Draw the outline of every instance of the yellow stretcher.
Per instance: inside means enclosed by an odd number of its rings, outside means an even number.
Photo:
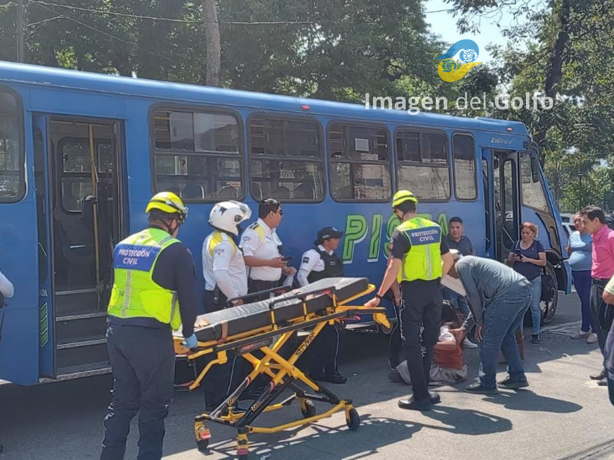
[[[341,410],[345,411],[346,422],[350,430],[356,430],[361,422],[359,416],[350,399],[340,399],[333,393],[308,377],[294,365],[326,325],[365,314],[371,314],[376,322],[386,327],[390,327],[384,308],[347,307],[348,303],[373,291],[374,287],[364,278],[332,278],[319,281],[308,286],[271,299],[200,316],[197,321],[198,350],[191,351],[182,346],[180,337],[175,337],[175,348],[178,358],[190,361],[209,355],[210,360],[189,385],[190,390],[197,389],[213,365],[227,363],[230,349],[252,364],[253,369],[233,393],[213,411],[195,417],[194,429],[198,450],[206,451],[212,434],[205,422],[213,422],[237,428],[237,453],[240,458],[247,458],[249,453],[248,433],[275,433],[326,418]],[[303,419],[273,427],[254,427],[253,422],[261,413],[275,411],[291,404],[295,399],[299,400]],[[234,413],[235,404],[256,378],[263,374],[269,376],[271,381],[260,396],[244,412]],[[289,358],[284,358],[279,352],[297,330],[309,328],[310,332],[296,347]],[[312,401],[324,402],[333,405],[328,411],[318,414]],[[274,402],[287,388],[295,393],[280,402]],[[312,390],[315,394],[308,393],[298,385],[299,381]],[[253,354],[258,349],[263,358],[258,358]]]

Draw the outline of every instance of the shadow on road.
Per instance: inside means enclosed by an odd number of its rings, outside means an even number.
[[[386,446],[409,439],[424,428],[457,435],[489,435],[513,430],[514,412],[509,413],[510,419],[504,418],[494,405],[495,416],[481,401],[497,404],[511,411],[520,411],[565,414],[579,412],[583,407],[575,403],[537,394],[526,390],[503,392],[495,397],[482,398],[471,394],[465,397],[474,398],[482,411],[446,406],[447,393],[460,391],[464,385],[436,389],[442,396],[444,403],[421,415],[410,412],[398,413],[395,399],[408,396],[412,391],[409,386],[388,382],[387,343],[386,337],[366,334],[343,334],[343,352],[340,361],[340,369],[349,379],[346,385],[329,387],[341,398],[352,398],[362,418],[361,429],[351,433],[345,425],[342,414],[336,415],[340,427],[332,428],[318,424],[271,435],[251,435],[252,451],[263,458],[269,453],[275,453],[274,458],[314,458],[325,460],[333,458],[365,458]],[[97,457],[102,437],[102,423],[110,397],[112,377],[104,376],[76,381],[27,388],[0,384],[0,440],[7,448],[2,457],[19,460],[37,458],[59,439],[63,441],[56,449],[56,456],[67,460]],[[541,346],[525,346],[525,363],[530,383],[532,373],[542,373],[541,364],[560,359],[560,375],[587,373],[584,358],[596,348],[555,333],[545,333]],[[176,394],[167,423],[166,455],[195,451],[193,417],[203,410],[202,392]],[[231,456],[235,454],[235,430],[215,425],[211,452]],[[300,410],[296,407],[284,414],[257,424],[271,426],[300,417]],[[391,413],[385,412],[386,417],[369,417],[367,405],[380,403],[391,404]],[[467,350],[464,358],[473,375],[477,374],[479,351]],[[135,452],[136,437],[134,432],[129,442],[130,455]],[[500,378],[504,372],[504,366],[499,366]]]
[[[502,405],[507,409],[512,410],[557,413],[561,414],[577,412],[584,407],[571,402],[536,394],[529,390],[517,390],[519,391],[502,392],[498,395],[493,397],[486,397],[487,401]]]
[[[257,458],[266,458],[268,454],[275,452],[275,458],[302,458],[301,453],[311,451],[311,458],[325,459],[330,458],[350,458],[354,459],[365,458],[375,454],[383,447],[411,439],[413,435],[424,428],[462,435],[485,435],[512,430],[512,422],[508,419],[469,409],[460,409],[443,406],[437,406],[431,411],[422,414],[440,423],[439,425],[424,424],[413,421],[373,416],[366,414],[362,417],[362,422],[358,431],[350,432],[345,426],[341,428],[331,428],[316,424],[311,426],[317,433],[296,438],[305,428],[303,427],[264,437],[258,436],[253,438],[250,451]],[[235,456],[235,442],[224,442],[213,445],[209,452],[225,455],[227,459]]]

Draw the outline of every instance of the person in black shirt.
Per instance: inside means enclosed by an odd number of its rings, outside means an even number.
[[[449,232],[446,238],[449,249],[457,249],[462,256],[476,255],[471,241],[468,237],[464,236],[464,228],[462,218],[455,216],[449,220],[448,228]],[[444,299],[449,301],[451,305],[460,311],[464,315],[466,319],[470,317],[470,308],[465,298],[451,289],[443,287],[443,295]],[[466,348],[475,349],[479,347],[466,337],[462,343]]]
[[[114,378],[113,398],[104,421],[105,432],[100,460],[120,460],[124,458],[131,421],[139,411],[139,460],[161,460],[165,428],[164,423],[173,396],[174,386],[175,354],[171,329],[178,329],[182,323],[186,346],[194,349],[197,345],[194,329],[197,311],[194,264],[190,251],[176,237],[187,215],[187,209],[175,194],[168,192],[156,194],[145,209],[149,214],[149,227],[119,243],[115,248],[114,261],[114,284],[108,311],[107,345]]]
[[[342,260],[335,253],[343,233],[334,227],[325,227],[318,232],[317,238],[314,242],[314,248],[305,252],[302,257],[302,262],[298,272],[297,278],[301,287],[307,286],[312,283],[325,278],[338,277],[343,277],[344,273]],[[344,384],[348,380],[338,372],[337,363],[340,341],[340,335],[336,324],[334,325],[326,325],[315,340],[314,344],[308,348],[302,361],[309,361],[310,377],[316,380],[339,384]]]
[[[364,306],[371,308],[377,307],[382,299],[396,281],[401,285],[402,297],[399,314],[403,346],[412,383],[413,394],[410,398],[398,401],[399,407],[411,410],[429,410],[432,405],[440,401],[439,395],[429,392],[428,387],[433,349],[438,340],[443,300],[441,286],[441,277],[446,275],[453,261],[441,228],[438,224],[417,216],[418,200],[410,190],[400,190],[394,195],[392,204],[393,212],[401,221],[392,236],[391,259],[388,264],[384,277],[374,298],[367,302]]]

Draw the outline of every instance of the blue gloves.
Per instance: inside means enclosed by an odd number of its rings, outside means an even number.
[[[186,338],[184,342],[182,344],[188,348],[193,349],[197,348],[198,344],[197,338],[196,338],[195,334],[192,334],[190,337]]]

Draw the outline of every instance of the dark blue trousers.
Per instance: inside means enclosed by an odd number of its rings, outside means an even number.
[[[581,316],[582,320],[581,331],[586,332],[591,331],[596,333],[597,326],[593,323],[591,313],[591,287],[592,279],[590,270],[586,270],[584,271],[572,271],[573,280],[576,290],[581,302]]]
[[[162,456],[163,441],[165,433],[164,421],[173,397],[175,356],[171,328],[152,328],[110,324],[107,331],[108,350],[114,378],[113,398],[104,421],[104,436],[101,460],[123,460],[131,421],[139,411],[139,449],[138,460],[160,460]]]

